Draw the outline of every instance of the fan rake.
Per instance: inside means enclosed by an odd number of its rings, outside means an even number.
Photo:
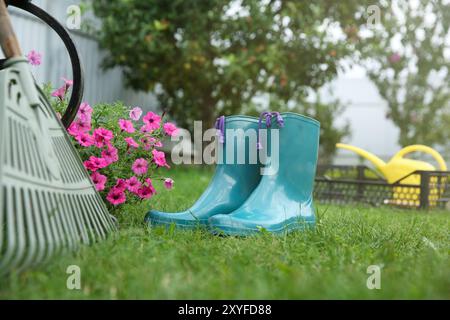
[[[28,267],[47,261],[56,254],[66,250],[75,250],[82,244],[90,244],[105,237],[116,229],[105,205],[90,179],[77,152],[71,142],[63,124],[54,111],[43,93],[35,83],[27,61],[22,56],[20,48],[11,25],[5,3],[0,0],[0,43],[6,58],[0,65],[0,274],[23,270]],[[29,3],[21,1],[15,2],[9,2],[35,14],[52,26],[63,39],[69,51],[72,62],[75,85],[69,105],[63,120],[67,128],[77,111],[81,100],[83,86],[82,75],[77,53],[72,41],[63,27],[39,8]]]

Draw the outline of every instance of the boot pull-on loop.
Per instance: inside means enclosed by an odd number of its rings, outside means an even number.
[[[271,115],[276,117],[276,119],[277,123],[280,128],[284,127],[284,120],[279,112],[272,112]]]
[[[260,132],[262,125],[262,120],[265,116],[266,126],[268,128],[270,128],[272,124],[272,117],[274,116],[276,117],[276,121],[278,125],[280,128],[284,127],[284,120],[279,112],[267,112],[267,111],[261,113],[259,118],[257,144],[257,149],[260,150],[262,149],[262,145],[260,141]]]
[[[217,135],[219,138],[219,143],[223,144],[225,141],[225,116],[221,116],[216,120],[215,124],[215,128],[219,131],[217,131]]]

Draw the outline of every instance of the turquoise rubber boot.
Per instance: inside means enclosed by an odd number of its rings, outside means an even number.
[[[253,147],[254,154],[256,154],[256,137],[258,130],[258,119],[253,117],[243,116],[220,117],[216,124],[220,137],[218,158],[222,159],[222,163],[218,163],[213,177],[210,183],[202,195],[192,207],[186,211],[175,213],[167,213],[154,210],[150,211],[146,216],[145,221],[153,225],[170,225],[174,223],[177,227],[188,228],[194,228],[200,226],[207,226],[209,217],[218,214],[227,214],[240,207],[256,187],[261,179],[260,170],[261,166],[255,158],[254,164],[249,164],[250,147]],[[225,129],[242,129],[244,134],[247,130],[254,135],[253,143],[249,138],[239,138],[235,136],[224,136]],[[234,159],[229,159],[228,164],[226,154],[226,146],[234,141]],[[237,155],[240,154],[246,158],[244,164],[237,164]]]
[[[262,148],[268,151],[268,161],[265,168],[271,165],[273,169],[272,174],[262,176],[261,182],[241,207],[227,215],[215,215],[209,219],[210,226],[213,232],[226,235],[244,236],[256,233],[263,229],[273,233],[283,233],[315,225],[315,218],[312,195],[318,155],[320,125],[318,121],[295,113],[269,114],[269,124],[272,117],[271,129],[267,130],[268,143]],[[275,143],[276,139],[274,132],[279,126],[279,145],[278,170],[276,170],[276,155],[271,154],[271,146]],[[273,114],[277,114],[278,127],[275,124]]]

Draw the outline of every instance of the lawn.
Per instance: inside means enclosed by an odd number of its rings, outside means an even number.
[[[166,210],[184,209],[192,204],[208,183],[212,170],[195,168],[171,170],[177,187],[171,191],[163,191],[149,202],[125,207],[118,218],[121,224],[120,233],[106,241],[95,246],[82,248],[78,253],[64,255],[37,269],[0,280],[0,299],[37,299],[41,298],[70,299],[237,299],[359,299],[400,298],[405,299],[450,298],[450,270],[448,262],[449,231],[449,212],[426,212],[360,207],[318,205],[318,223],[315,229],[277,237],[266,233],[248,238],[218,237],[201,230],[189,231],[178,231],[174,229],[148,228],[142,223],[145,212],[151,207]],[[381,290],[369,290],[366,285],[368,265],[381,265]],[[81,290],[68,290],[66,268],[70,265],[78,265],[81,269]]]

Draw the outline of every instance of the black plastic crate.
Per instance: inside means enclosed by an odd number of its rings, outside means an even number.
[[[450,171],[416,171],[394,183],[390,184],[385,180],[375,171],[365,166],[346,166],[331,165],[327,166],[319,166],[317,172],[314,195],[319,202],[340,204],[355,203],[363,203],[375,206],[387,205],[396,207],[428,209],[429,208],[450,209]]]

